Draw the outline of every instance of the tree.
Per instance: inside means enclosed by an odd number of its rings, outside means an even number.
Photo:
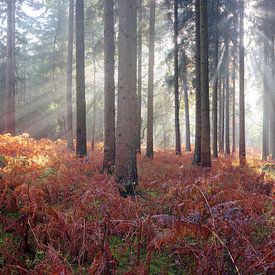
[[[217,144],[218,140],[218,112],[217,108],[218,100],[218,87],[219,71],[218,73],[219,67],[219,0],[216,0],[215,3],[216,3],[214,13],[215,11],[215,23],[214,32],[215,30],[214,37],[215,48],[214,65],[215,66],[214,77],[213,93],[212,102],[212,118],[213,122],[212,133],[212,142],[213,156],[218,159],[218,148]]]
[[[77,139],[76,144],[76,152],[78,156],[82,157],[87,155],[86,132],[86,111],[85,88],[85,55],[84,32],[84,0],[76,0],[76,135]]]
[[[211,160],[210,139],[210,129],[209,106],[209,88],[208,65],[208,31],[207,8],[207,1],[200,1],[200,42],[201,64],[201,163],[203,167],[211,167]]]
[[[153,159],[154,152],[153,139],[153,124],[154,116],[153,112],[154,98],[154,66],[155,52],[154,54],[155,48],[155,0],[150,0],[150,20],[149,41],[149,55],[148,76],[148,94],[147,115],[147,138],[146,157]]]
[[[187,57],[184,53],[183,55],[183,77],[182,75],[183,81],[183,85],[184,99],[185,117],[185,136],[186,152],[191,152],[190,130],[190,126],[189,107],[189,98],[188,91],[187,72]]]
[[[244,0],[240,0],[240,31],[239,62],[239,79],[240,83],[239,84],[239,102],[240,106],[239,123],[239,155],[240,165],[245,165],[246,161],[246,157],[245,138],[245,104],[244,83],[244,31]]]
[[[15,0],[7,1],[7,42],[6,49],[7,53],[6,58],[6,73],[5,106],[5,123],[4,127],[6,132],[11,134],[15,134],[15,98],[14,100],[15,94],[15,62],[14,58],[15,58],[14,52],[15,40],[15,15],[14,17],[15,11]]]
[[[134,195],[134,189],[138,182],[136,159],[136,130],[132,131],[136,124],[137,114],[136,78],[137,70],[137,4],[136,0],[129,1],[127,0],[118,0],[119,24],[119,39],[118,50],[119,54],[118,69],[118,96],[117,119],[116,157],[116,164],[115,177],[116,181],[119,185],[122,194],[129,194]]]
[[[175,149],[176,155],[181,155],[181,141],[180,126],[179,111],[180,107],[179,98],[179,78],[178,73],[179,75],[178,60],[178,51],[179,53],[178,46],[178,0],[174,0],[174,77],[175,107],[175,127],[176,147]]]
[[[108,172],[111,172],[111,168],[115,163],[115,93],[114,70],[114,56],[115,52],[114,39],[114,4],[113,0],[104,0],[104,152],[103,169]]]
[[[225,67],[226,65],[225,74],[226,74],[225,79],[226,86],[225,88],[226,96],[225,100],[226,104],[225,105],[226,122],[225,143],[225,152],[228,156],[230,153],[230,110],[229,111],[230,103],[229,76],[229,40],[228,33],[226,33],[225,36]]]
[[[138,84],[137,101],[138,106],[137,107],[137,153],[141,153],[141,133],[142,121],[141,117],[142,101],[142,53],[143,33],[143,0],[138,0],[138,46],[137,51],[138,73],[137,80]]]
[[[195,56],[196,76],[196,120],[195,141],[195,146],[193,160],[193,164],[200,165],[201,161],[201,54],[200,49],[201,51],[200,32],[200,1],[196,0],[195,5],[195,10],[196,38],[196,52]]]
[[[69,6],[68,33],[68,43],[67,64],[67,86],[66,115],[67,141],[67,145],[68,149],[73,149],[73,123],[72,96],[72,85],[73,53],[73,39],[74,17],[74,0],[70,0]]]

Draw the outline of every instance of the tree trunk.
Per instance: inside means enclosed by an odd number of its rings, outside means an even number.
[[[263,123],[262,144],[262,159],[266,161],[269,154],[269,101],[268,97],[269,95],[268,74],[268,46],[268,42],[266,38],[267,36],[268,38],[267,29],[268,29],[266,20],[265,19],[264,28],[264,62],[265,66],[264,69],[263,84],[264,88],[263,93]],[[266,12],[266,18],[267,16],[267,10]]]
[[[127,0],[119,0],[119,9],[119,53],[118,76],[118,100],[116,152],[116,167],[115,178],[121,189],[122,194],[128,193],[129,194],[134,195],[134,189],[138,182],[136,159],[136,135],[137,131],[133,130],[136,124],[137,116],[136,73],[137,75],[137,4],[136,0],[129,1]]]
[[[181,141],[179,112],[180,107],[179,96],[179,91],[178,70],[178,0],[174,0],[174,80],[175,100],[175,132],[176,144],[175,151],[176,155],[181,155]]]
[[[193,164],[200,165],[201,161],[201,80],[200,82],[201,74],[201,68],[200,37],[200,1],[196,0],[195,4],[196,16],[196,55],[195,59],[196,67],[196,120],[195,141],[195,146],[193,160]]]
[[[69,22],[68,27],[69,25],[68,34],[68,42],[67,63],[67,88],[66,115],[67,119],[66,120],[67,148],[71,150],[73,150],[74,147],[73,142],[73,120],[72,99],[72,82],[73,50],[73,42],[74,10],[74,0],[70,0],[69,9]]]
[[[236,151],[236,120],[235,107],[236,99],[235,101],[236,91],[236,64],[235,57],[234,55],[233,64],[233,72],[232,81],[233,85],[232,90],[232,125],[232,153],[235,153]]]
[[[143,0],[138,0],[138,50],[138,54],[137,52],[138,58],[138,85],[137,102],[138,106],[137,107],[137,145],[136,147],[137,153],[141,153],[141,131],[142,123],[141,116],[142,96],[142,52],[143,32],[142,24],[143,22]]]
[[[190,124],[189,107],[189,100],[188,91],[187,74],[187,70],[186,61],[183,62],[185,62],[183,76],[183,82],[184,96],[185,114],[186,135],[186,152],[190,152],[191,150],[190,133]]]
[[[212,115],[213,125],[212,130],[213,128],[212,137],[213,138],[212,143],[213,157],[218,158],[218,128],[217,130],[218,124],[218,116],[217,112],[218,112],[217,108],[218,100],[218,83],[219,67],[218,69],[219,63],[219,1],[216,1],[215,14],[216,14],[215,31],[215,42],[214,40],[215,46],[215,61],[214,59],[215,64],[215,68],[214,83],[213,87],[212,106]]]
[[[200,1],[200,24],[201,58],[201,163],[203,167],[211,167],[211,160],[210,137],[210,127],[209,106],[209,87],[208,64],[208,29],[207,6],[207,1]]]
[[[92,126],[92,133],[91,150],[94,151],[95,149],[96,132],[96,128],[97,112],[97,101],[96,84],[96,69],[95,54],[93,50],[93,109]]]
[[[275,159],[275,99],[274,82],[275,84],[274,73],[275,58],[274,53],[274,36],[272,33],[271,38],[271,45],[270,43],[271,49],[270,48],[271,56],[271,61],[270,59],[271,65],[271,70],[272,82],[272,86],[270,90],[270,142],[270,147],[272,158],[274,161]]]
[[[230,153],[230,109],[229,111],[230,103],[230,99],[229,76],[229,40],[228,35],[226,35],[225,40],[225,59],[226,71],[225,69],[226,77],[226,98],[225,103],[226,101],[225,108],[225,113],[226,121],[225,119],[226,125],[225,130],[225,152],[228,156]]]
[[[150,0],[150,20],[149,41],[149,52],[148,85],[148,90],[147,123],[147,140],[146,157],[153,159],[153,153],[154,155],[153,148],[153,109],[154,87],[154,64],[155,36],[155,0]]]
[[[244,32],[244,0],[241,0],[240,7],[240,40],[239,61],[239,75],[240,85],[239,83],[240,88],[239,97],[240,111],[240,115],[239,122],[240,120],[239,131],[239,153],[240,165],[245,165],[246,161],[246,157],[245,138],[245,104],[244,83]]]
[[[86,124],[86,111],[85,88],[85,56],[84,33],[84,0],[76,0],[76,135],[77,139],[76,144],[76,152],[78,156],[82,157],[87,155]]]
[[[114,0],[104,0],[104,66],[104,119],[104,152],[103,169],[110,174],[112,166],[115,164],[115,93],[114,68],[115,62],[114,57],[115,53],[114,36]]]
[[[6,78],[5,101],[5,121],[4,119],[5,125],[5,132],[14,135],[15,133],[15,82],[14,49],[14,41],[15,41],[14,37],[15,33],[14,24],[15,2],[14,0],[9,0],[11,1],[7,1],[7,44],[6,51],[7,49],[6,64]]]
[[[220,127],[221,125],[220,132],[220,138],[219,151],[220,153],[224,153],[224,135],[225,131],[224,130],[225,112],[225,78],[223,75],[221,79],[222,83],[221,91],[220,104]]]

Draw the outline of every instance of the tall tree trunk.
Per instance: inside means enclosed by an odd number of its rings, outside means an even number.
[[[220,104],[221,106],[221,114],[220,118],[221,128],[220,145],[219,150],[221,153],[224,153],[224,148],[225,132],[224,125],[225,127],[224,121],[225,123],[225,76],[222,76],[222,81],[221,98]]]
[[[76,135],[77,139],[76,144],[76,152],[78,156],[82,157],[87,155],[87,148],[86,125],[86,111],[85,88],[85,55],[84,32],[84,0],[76,0]]]
[[[115,178],[121,189],[121,194],[128,193],[134,196],[134,189],[138,182],[136,159],[136,135],[137,131],[133,131],[133,127],[135,127],[137,118],[137,97],[136,93],[137,67],[137,1],[120,0],[118,1],[119,7],[119,53],[118,76],[118,97],[117,120],[116,158],[116,167]]]
[[[270,148],[272,156],[272,159],[275,160],[275,94],[274,83],[275,85],[274,70],[275,61],[274,50],[274,36],[272,33],[271,38],[271,62],[271,67],[272,83],[272,87],[270,90],[270,114],[270,142],[271,140]]]
[[[150,20],[149,41],[149,52],[148,85],[148,90],[147,123],[147,140],[146,157],[153,159],[153,153],[154,155],[153,148],[153,110],[154,88],[154,64],[155,52],[154,54],[155,46],[155,0],[150,0]]]
[[[226,71],[225,69],[226,77],[226,98],[225,103],[226,101],[225,108],[225,115],[226,119],[225,130],[226,128],[225,135],[225,152],[228,156],[230,153],[230,109],[229,111],[230,103],[230,97],[229,78],[229,40],[228,35],[226,35],[225,40],[225,59]]]
[[[104,152],[103,169],[107,172],[111,172],[112,167],[115,163],[115,92],[114,69],[115,62],[114,57],[115,53],[114,36],[114,0],[104,0],[104,73],[104,137]]]
[[[210,126],[209,105],[209,79],[208,72],[209,74],[208,67],[208,29],[207,6],[207,1],[200,1],[200,24],[201,58],[201,163],[203,167],[211,167],[211,160],[210,137]]]
[[[244,32],[244,0],[241,0],[240,5],[240,40],[239,61],[239,76],[240,82],[239,86],[240,90],[239,95],[240,112],[240,116],[239,120],[240,122],[239,129],[239,153],[240,165],[245,165],[246,161],[246,157],[245,136],[245,104],[244,83]]]
[[[195,4],[196,20],[196,55],[195,59],[196,67],[196,119],[195,140],[195,146],[193,160],[193,164],[200,165],[201,161],[201,79],[200,81],[201,75],[201,58],[200,47],[201,49],[200,42],[200,0],[196,0]]]
[[[236,62],[235,58],[236,58],[234,55],[233,64],[233,70],[232,81],[233,85],[232,90],[232,153],[235,153],[236,151],[236,116],[235,112],[236,108],[235,109],[236,99],[235,101],[236,93]]]
[[[15,0],[7,1],[7,45],[6,50],[7,48],[6,65],[6,78],[5,101],[5,132],[15,135],[15,80],[14,51],[14,39],[15,33],[14,24],[15,2]]]
[[[96,67],[95,54],[93,51],[93,110],[92,127],[92,133],[91,150],[94,151],[95,149],[96,132],[96,128],[97,112],[97,101],[96,84]]]
[[[174,0],[174,80],[175,100],[175,132],[176,144],[175,151],[176,155],[181,155],[181,141],[179,112],[180,106],[179,98],[179,94],[178,65],[178,0]]]
[[[212,106],[212,118],[213,122],[212,133],[212,143],[213,157],[218,158],[218,112],[217,108],[218,100],[218,83],[219,67],[218,69],[219,63],[219,1],[216,1],[215,12],[216,21],[215,24],[215,36],[214,40],[215,46],[215,61],[214,59],[215,64],[215,68],[214,83],[213,87]]]
[[[183,79],[184,99],[185,111],[185,117],[186,135],[186,151],[189,152],[191,151],[190,131],[190,124],[189,107],[189,102],[188,89],[187,74],[187,70],[186,61],[183,62],[185,62],[184,66]]]
[[[268,38],[267,29],[268,29],[266,19],[264,22],[264,60],[265,68],[264,66],[263,86],[263,122],[262,143],[262,159],[266,161],[269,153],[269,98],[268,100],[269,92],[268,77],[268,73],[267,73],[269,68],[268,63],[268,42],[266,38],[267,36]],[[267,19],[267,10],[266,8],[265,16]]]
[[[67,91],[66,112],[66,120],[67,148],[71,150],[73,150],[74,145],[73,144],[73,120],[72,99],[72,80],[73,58],[73,40],[74,34],[73,36],[74,20],[74,0],[70,0],[69,9],[69,22],[68,27],[69,25],[68,34],[68,42],[67,63]]]
[[[141,153],[141,132],[142,122],[141,117],[142,97],[142,52],[143,32],[142,24],[143,22],[143,0],[138,0],[138,47],[137,51],[138,59],[138,85],[137,102],[138,106],[137,107],[137,145],[136,147],[137,153]]]

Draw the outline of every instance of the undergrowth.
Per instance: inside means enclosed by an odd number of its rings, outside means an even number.
[[[234,157],[223,157],[214,161],[211,170],[204,170],[191,164],[192,155],[188,154],[178,157],[169,152],[157,152],[154,162],[139,155],[138,165],[140,180],[136,198],[121,198],[112,177],[100,174],[102,159],[100,148],[93,153],[91,157],[76,159],[74,154],[67,152],[64,141],[34,140],[25,135],[14,137],[2,134],[0,141],[0,274],[243,274],[265,274],[275,269],[274,260],[274,203],[272,195],[274,184],[273,165],[250,158],[246,167],[239,167]]]

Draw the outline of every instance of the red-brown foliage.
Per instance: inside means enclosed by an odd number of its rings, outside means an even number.
[[[67,151],[64,142],[44,140],[37,141],[25,136],[12,137],[4,134],[0,139],[0,153],[2,157],[0,169],[0,223],[0,266],[2,274],[10,274],[13,270],[20,274],[30,273],[37,274],[71,274],[75,273],[104,274],[138,274],[178,272],[193,274],[244,274],[274,270],[274,207],[271,194],[275,179],[261,170],[263,163],[257,160],[249,159],[247,167],[238,167],[236,160],[232,157],[223,157],[219,160],[214,161],[212,170],[204,170],[191,164],[191,153],[180,157],[168,152],[157,152],[154,162],[139,156],[139,166],[140,184],[135,198],[121,198],[112,176],[100,175],[102,156],[99,149],[92,157],[78,159]]]

